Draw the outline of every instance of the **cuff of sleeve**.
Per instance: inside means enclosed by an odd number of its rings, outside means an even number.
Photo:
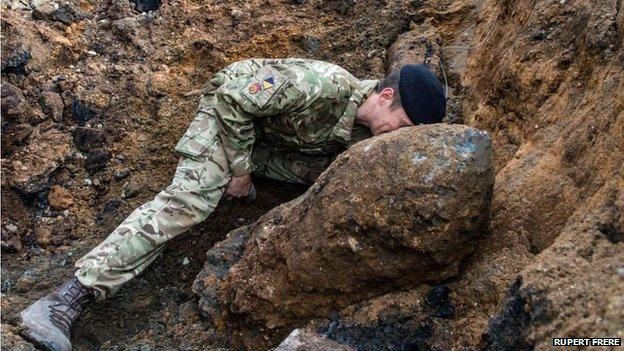
[[[233,176],[237,176],[236,177],[245,175],[251,173],[252,171],[251,163],[247,160],[246,161],[239,163],[230,165],[231,171]]]

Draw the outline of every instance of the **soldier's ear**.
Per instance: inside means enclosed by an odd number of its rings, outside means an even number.
[[[381,106],[392,103],[394,99],[395,93],[394,89],[390,87],[385,87],[387,88],[382,89],[379,93],[378,101]]]

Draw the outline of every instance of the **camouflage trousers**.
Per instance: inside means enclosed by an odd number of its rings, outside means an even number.
[[[113,294],[125,283],[140,273],[159,256],[167,242],[208,218],[219,202],[226,188],[231,176],[225,153],[219,139],[216,136],[203,158],[181,158],[179,162],[171,185],[156,195],[154,199],[134,210],[105,240],[76,262],[76,276],[82,284],[94,288],[100,300]],[[254,174],[282,181],[307,184],[312,183],[329,164],[333,158],[326,156],[317,156],[294,153],[279,153],[258,145],[252,154]]]

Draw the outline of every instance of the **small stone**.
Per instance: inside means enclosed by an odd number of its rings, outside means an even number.
[[[47,3],[43,3],[35,8],[32,13],[32,18],[35,20],[49,20],[53,19],[54,11],[55,13],[56,9],[52,4]]]
[[[618,270],[617,270],[620,277],[624,277],[624,267],[619,267]]]
[[[16,86],[12,84],[8,83],[3,83],[1,89],[1,109],[3,117],[12,119],[21,120],[25,120],[24,115],[25,117],[27,105],[25,98],[22,93],[20,89]]]
[[[62,99],[60,95],[54,92],[47,91],[41,94],[40,104],[44,114],[48,116],[53,118],[55,122],[61,122],[64,108],[64,104]]]
[[[94,150],[89,152],[86,160],[85,167],[90,174],[93,174],[105,168],[108,162],[110,157],[110,153],[105,150]]]
[[[241,20],[242,19],[246,16],[244,14],[241,10],[235,9],[234,8],[231,12],[231,16],[237,20]]]
[[[27,0],[15,0],[11,2],[10,8],[14,10],[30,10],[30,6]]]
[[[54,185],[51,189],[48,195],[48,201],[52,209],[57,210],[64,210],[73,204],[73,199],[71,193],[66,189],[58,185]]]
[[[40,223],[40,224],[35,230],[35,234],[36,240],[39,245],[43,247],[46,247],[51,243],[52,239],[52,230],[51,226],[45,223]]]
[[[317,52],[320,48],[321,43],[319,39],[314,37],[306,37],[302,40],[301,44],[304,50],[310,54]]]
[[[88,121],[96,116],[96,112],[91,105],[85,102],[76,99],[71,102],[71,109],[72,115],[75,121],[81,126],[85,125]]]
[[[14,287],[18,290],[17,291],[22,293],[28,291],[32,288],[35,283],[36,274],[37,272],[34,268],[30,268],[23,272],[22,274],[17,281]]]
[[[124,184],[121,197],[125,199],[134,197],[138,195],[141,189],[141,187],[137,184],[133,182],[128,182]]]
[[[11,280],[7,279],[2,283],[0,290],[3,294],[4,293],[10,292],[13,286],[13,282]]]
[[[7,49],[2,55],[2,62],[0,67],[4,73],[27,74],[26,66],[30,60],[31,56],[29,49],[23,50],[25,49],[17,48],[6,53]]]
[[[117,170],[114,175],[114,178],[119,181],[129,176],[130,172],[131,171],[127,168],[125,168],[123,169]]]
[[[13,233],[17,231],[18,229],[18,227],[16,225],[12,224],[7,224],[5,227],[5,228],[8,232]]]
[[[48,179],[50,174],[65,162],[66,158],[71,152],[70,140],[67,134],[55,129],[51,129],[40,135],[32,136],[29,144],[18,152],[13,158],[19,159],[21,163],[21,167],[16,167],[17,163],[13,163],[13,174],[9,181],[10,184],[25,193],[35,193],[40,192],[49,187]]]
[[[105,143],[105,136],[103,131],[98,129],[91,128],[85,127],[76,127],[73,132],[73,142],[76,147],[81,151],[85,152],[89,152],[96,149],[104,147]]]
[[[189,261],[188,257],[184,257],[183,262],[182,260],[182,265],[186,266],[186,265],[190,264],[190,259]]]
[[[87,179],[84,180],[84,184],[89,186],[92,185],[93,181],[92,183],[92,180],[87,178]]]
[[[87,50],[87,54],[90,56],[97,56],[97,52],[93,51],[94,50],[89,50],[88,52]]]
[[[22,244],[19,236],[18,235],[14,235],[9,238],[9,239],[5,241],[3,240],[1,244],[2,249],[11,252],[17,252],[22,250]]]
[[[135,5],[135,6],[138,11],[143,13],[152,11],[156,10],[160,7],[161,3],[161,0],[132,0],[132,1]]]

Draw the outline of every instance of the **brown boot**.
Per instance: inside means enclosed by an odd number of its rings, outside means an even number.
[[[20,313],[21,322],[25,328],[25,333],[27,338],[51,351],[71,351],[70,332],[72,326],[78,319],[86,306],[95,297],[94,290],[81,284],[75,276],[71,279],[66,281],[60,288],[35,302],[26,309]]]

